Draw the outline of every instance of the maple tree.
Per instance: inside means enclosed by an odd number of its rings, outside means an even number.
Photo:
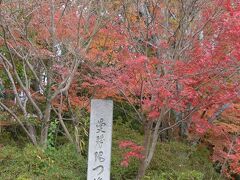
[[[217,121],[213,123],[211,121],[208,125],[208,128],[204,129],[204,131],[197,132],[195,131],[192,133],[191,138],[200,137],[202,142],[209,146],[212,150],[212,159],[216,164],[216,166],[221,166],[221,172],[227,177],[231,180],[231,175],[235,175],[239,174],[239,137],[240,128],[239,123],[239,105],[234,103],[224,112],[222,114],[221,118]],[[213,116],[213,112],[208,112],[205,118],[209,119]]]
[[[137,114],[139,122],[142,123],[145,137],[143,145],[143,156],[139,170],[137,179],[142,179],[153,157],[157,142],[160,135],[166,131],[174,128],[180,126],[180,132],[182,136],[189,136],[189,130],[193,130],[201,134],[207,133],[208,129],[212,129],[216,136],[222,132],[212,122],[218,118],[225,109],[239,97],[239,38],[238,34],[239,24],[239,3],[227,1],[216,1],[205,3],[205,1],[186,1],[182,2],[174,1],[159,2],[153,1],[146,1],[148,2],[130,3],[123,5],[123,20],[120,17],[117,24],[111,24],[110,29],[120,33],[122,37],[120,40],[122,45],[118,48],[118,56],[114,60],[112,65],[106,64],[105,68],[99,68],[100,78],[87,78],[89,82],[100,88],[97,97],[102,97],[111,96],[118,100],[124,99],[130,104]],[[232,155],[232,160],[235,159],[230,166],[234,166],[234,172],[238,173],[239,164],[238,159],[239,155],[238,148],[236,144],[236,149]],[[213,115],[207,119],[202,112],[207,109],[214,111]],[[228,147],[234,140],[229,135],[226,141]],[[220,156],[223,159],[229,158],[226,152]],[[217,147],[213,153],[219,153]],[[214,135],[210,136],[214,139]]]
[[[0,24],[1,28],[0,33],[0,48],[1,46],[0,63],[4,72],[6,72],[5,87],[14,97],[17,105],[15,110],[10,105],[13,99],[6,99],[0,102],[1,107],[11,115],[22,127],[34,145],[39,144],[46,147],[47,143],[49,125],[51,120],[56,117],[58,118],[66,135],[71,142],[74,141],[67,129],[63,120],[63,112],[80,102],[79,99],[84,99],[83,97],[79,97],[69,89],[74,89],[74,85],[78,80],[73,78],[79,73],[78,70],[81,70],[85,61],[87,61],[87,55],[93,38],[106,22],[108,18],[105,15],[104,3],[100,6],[96,6],[96,3],[87,1],[85,2],[69,1],[65,2],[52,0],[53,1],[1,1],[0,8],[0,15],[1,13]],[[38,144],[35,125],[31,123],[30,119],[36,119],[37,123],[41,130],[40,141]],[[77,121],[73,112],[70,118]],[[84,107],[84,105],[77,104],[79,108]]]
[[[154,155],[157,142],[161,139],[168,138],[167,132],[179,128],[179,133],[182,138],[188,138],[196,143],[201,141],[214,147],[212,158],[214,162],[219,162],[222,167],[221,172],[228,176],[239,173],[239,118],[237,114],[238,109],[233,108],[239,101],[239,77],[240,41],[239,37],[240,23],[240,5],[238,1],[224,0],[214,0],[210,2],[205,0],[190,0],[180,1],[172,0],[158,1],[154,0],[140,1],[117,0],[111,1],[52,1],[2,1],[0,5],[0,58],[0,67],[7,73],[6,79],[3,83],[16,98],[17,105],[16,109],[12,108],[13,100],[0,100],[0,106],[7,111],[21,125],[33,143],[38,145],[35,125],[29,121],[33,116],[41,126],[40,144],[46,146],[50,121],[54,118],[58,119],[69,141],[76,143],[79,151],[79,142],[74,142],[78,135],[79,122],[76,117],[75,108],[89,108],[89,97],[103,98],[110,97],[117,101],[126,101],[135,112],[144,132],[144,143],[140,145],[127,141],[120,142],[120,147],[131,149],[125,154],[122,165],[127,166],[132,156],[141,160],[137,179],[142,179]],[[226,111],[228,118],[231,110],[235,113],[234,123],[215,121]],[[76,137],[72,137],[64,122],[70,115],[74,125]]]

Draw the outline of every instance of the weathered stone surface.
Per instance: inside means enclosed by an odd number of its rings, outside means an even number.
[[[88,163],[88,180],[110,180],[111,153],[112,139],[112,131],[113,109],[113,101],[111,100],[105,100],[93,99],[91,102],[90,128],[89,140]]]

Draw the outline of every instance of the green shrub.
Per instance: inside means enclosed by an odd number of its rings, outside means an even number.
[[[86,179],[86,160],[78,155],[75,150],[74,147],[67,145],[61,147],[57,150],[53,151],[45,152],[38,148],[31,145],[27,145],[24,149],[20,150],[19,148],[8,146],[3,147],[0,151],[0,177],[5,180],[10,179],[17,179],[21,180],[32,179],[77,179],[81,180]]]
[[[203,173],[193,170],[194,171],[187,170],[184,172],[178,173],[178,174],[162,172],[162,173],[154,175],[150,177],[151,176],[147,176],[146,175],[145,180],[174,180],[203,180],[203,175],[204,177]]]
[[[194,179],[198,180],[213,179],[218,179],[219,175],[215,170],[209,158],[209,151],[204,147],[193,147],[184,143],[180,142],[171,142],[167,143],[159,143],[156,150],[155,155],[153,159],[147,172],[147,177],[153,177],[157,180],[157,179],[162,180],[168,179],[179,180],[190,180]]]
[[[10,179],[25,180],[45,180],[52,179],[50,180],[60,179],[85,180],[87,175],[87,156],[80,156],[76,151],[74,146],[65,143],[64,145],[53,148],[49,148],[45,151],[32,145],[18,146],[12,142],[12,146],[8,145],[0,149],[0,179],[6,180]],[[146,174],[145,180],[211,180],[218,179],[219,175],[215,171],[209,158],[209,151],[204,147],[193,147],[185,143],[179,142],[171,142],[167,143],[158,143],[154,157]],[[134,180],[137,174],[139,164],[139,160],[133,159],[130,162],[129,167],[123,167],[120,165],[123,158],[122,155],[126,151],[118,147],[120,141],[125,140],[131,140],[140,145],[143,141],[143,137],[139,131],[131,129],[127,124],[115,123],[113,129],[112,157],[111,168],[111,180]],[[5,134],[8,139],[10,134]]]
[[[143,136],[138,133],[138,132],[131,129],[127,126],[127,125],[115,123],[117,124],[114,124],[113,132],[112,157],[111,175],[111,179],[114,180],[120,180],[135,179],[138,169],[139,161],[135,159],[132,159],[130,162],[129,167],[123,167],[120,165],[123,158],[122,156],[124,151],[118,147],[120,141],[125,140],[131,140],[137,143],[141,144]]]

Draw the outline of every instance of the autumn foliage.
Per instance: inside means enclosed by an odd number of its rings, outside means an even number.
[[[239,136],[240,128],[239,104],[240,36],[240,3],[235,0],[215,0],[207,3],[203,0],[169,1],[160,2],[152,0],[135,2],[114,0],[110,3],[106,1],[100,5],[86,1],[69,1],[65,4],[61,1],[42,2],[34,1],[30,3],[8,2],[0,3],[1,13],[4,18],[0,18],[0,47],[6,51],[5,56],[1,51],[0,68],[8,72],[8,79],[13,80],[8,87],[14,91],[14,96],[18,98],[18,92],[23,91],[28,94],[29,102],[35,109],[39,120],[47,127],[42,130],[46,130],[52,117],[69,118],[68,110],[73,120],[76,115],[72,112],[78,108],[89,111],[89,98],[111,98],[116,101],[128,103],[135,113],[144,133],[144,143],[139,145],[129,141],[122,141],[119,146],[129,150],[124,156],[122,166],[128,166],[130,158],[134,157],[142,161],[139,170],[138,179],[142,178],[152,159],[159,137],[165,136],[165,132],[179,130],[179,139],[184,138],[195,144],[202,143],[209,147],[212,153],[211,158],[220,168],[222,173],[231,178],[236,174],[240,174],[240,140]],[[47,84],[40,84],[44,90],[42,94],[32,88],[33,81],[41,79],[39,74],[43,71],[47,73],[48,80]],[[15,66],[20,64],[28,69],[19,78]],[[74,142],[63,121],[60,121],[70,141]],[[23,107],[21,113],[25,116],[33,111]],[[40,105],[48,107],[48,109],[40,107]],[[21,12],[15,11],[21,7]]]
[[[115,25],[114,31],[118,31],[121,27],[121,37],[122,46],[112,64],[107,64],[105,68],[99,68],[100,77],[88,79],[98,90],[97,97],[112,97],[119,100],[124,99],[135,109],[139,119],[144,124],[152,124],[157,123],[160,118],[163,124],[167,114],[171,115],[171,112],[181,113],[181,120],[170,124],[166,127],[162,127],[158,131],[162,132],[169,129],[174,128],[184,123],[190,132],[189,136],[194,136],[199,140],[206,143],[212,147],[212,160],[222,167],[221,172],[230,177],[233,174],[239,174],[239,117],[234,120],[238,125],[229,123],[217,123],[217,121],[224,110],[229,108],[235,111],[239,111],[231,107],[234,103],[238,103],[239,93],[239,67],[240,51],[238,30],[240,26],[239,15],[239,2],[229,6],[230,1],[222,3],[216,1],[223,13],[217,14],[217,17],[213,17],[214,5],[202,11],[203,16],[196,20],[197,25],[190,27],[192,31],[197,31],[196,34],[189,33],[181,38],[191,41],[191,45],[187,44],[183,47],[178,49],[175,47],[171,50],[173,46],[177,46],[180,40],[179,33],[168,38],[162,36],[159,43],[146,39],[146,37],[153,38],[154,37],[159,38],[156,33],[164,33],[164,30],[158,26],[160,22],[156,21],[146,30],[146,24],[141,21],[141,17],[133,18],[129,18],[129,22],[119,22],[120,27]],[[204,25],[207,28],[201,30],[205,37],[195,36],[200,33],[197,29]],[[179,27],[174,26],[178,22],[171,21],[169,27],[169,31]],[[156,9],[155,19],[161,19],[162,14],[158,12],[157,6]],[[145,30],[145,37],[142,37],[139,30],[141,28]],[[176,53],[175,58],[167,54],[168,53]],[[124,25],[129,28],[124,30]],[[140,39],[134,42],[134,38]]]

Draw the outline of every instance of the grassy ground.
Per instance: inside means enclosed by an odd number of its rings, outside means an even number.
[[[87,165],[87,160],[86,155],[80,156],[76,153],[74,147],[67,143],[54,149],[44,151],[29,144],[24,144],[24,139],[22,140],[18,138],[18,141],[13,140],[4,130],[0,135],[0,144],[4,144],[0,149],[0,179],[6,180],[10,179],[25,180],[48,180],[63,179],[84,180],[86,179]],[[153,160],[149,168],[145,177],[146,180],[213,180],[218,179],[219,175],[215,171],[209,159],[209,153],[205,147],[193,147],[181,142],[159,143]],[[133,180],[136,175],[138,167],[138,161],[133,159],[130,163],[130,166],[126,168],[120,166],[123,151],[117,147],[120,140],[132,140],[139,144],[142,140],[142,136],[138,132],[131,129],[124,125],[115,124],[113,134],[112,160],[111,179],[114,180]]]

